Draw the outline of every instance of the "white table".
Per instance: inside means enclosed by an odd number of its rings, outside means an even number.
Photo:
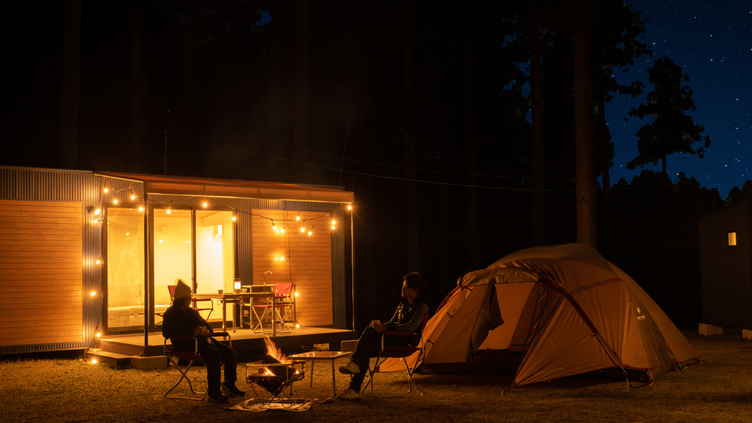
[[[332,391],[333,395],[336,395],[336,379],[335,364],[334,366],[335,359],[348,356],[354,353],[351,351],[312,351],[310,352],[302,353],[289,356],[290,359],[301,360],[311,360],[310,381],[310,386],[312,387],[314,372],[314,364],[316,360],[331,360],[332,378]]]
[[[222,301],[222,330],[226,332],[226,306],[227,302],[236,302],[240,310],[240,318],[242,322],[242,315],[243,305],[247,299],[249,301],[256,298],[271,298],[271,306],[275,308],[276,300],[276,296],[274,292],[271,291],[267,292],[252,292],[230,293],[220,293],[205,294],[199,293],[191,295],[194,298],[205,298],[218,299]],[[275,313],[272,313],[272,336],[276,336],[276,326]],[[233,332],[236,332],[237,326],[237,322],[233,318]]]

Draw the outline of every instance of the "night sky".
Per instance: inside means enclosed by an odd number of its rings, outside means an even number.
[[[675,154],[667,158],[667,170],[673,176],[680,171],[696,179],[706,188],[717,188],[724,200],[732,186],[742,187],[745,181],[752,178],[752,81],[749,76],[752,69],[752,2],[745,0],[733,0],[718,2],[703,0],[634,0],[632,10],[643,10],[642,17],[651,19],[646,28],[644,42],[651,46],[654,57],[641,56],[627,74],[616,72],[621,81],[641,80],[645,86],[643,94],[634,99],[625,96],[617,97],[607,106],[607,117],[615,148],[614,164],[610,173],[612,184],[623,177],[629,182],[641,169],[628,170],[625,165],[637,156],[636,130],[652,120],[634,118],[624,121],[630,108],[643,103],[647,94],[654,89],[648,82],[647,72],[654,60],[664,55],[670,57],[690,77],[689,84],[697,110],[692,114],[695,124],[703,126],[712,143],[703,159]],[[660,164],[651,170],[660,171]],[[693,147],[700,147],[699,141]]]

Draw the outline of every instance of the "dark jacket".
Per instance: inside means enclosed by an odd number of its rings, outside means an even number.
[[[209,325],[194,308],[189,307],[184,310],[174,304],[166,310],[163,316],[163,322],[162,333],[165,338],[169,338],[185,336],[189,337],[193,337],[193,329],[199,326],[205,326],[207,330],[213,333],[212,329]],[[194,351],[194,340],[170,340],[176,351]],[[198,336],[198,343],[208,343],[206,336]]]
[[[389,321],[385,323],[388,331],[411,332],[417,333],[409,342],[414,345],[419,342],[424,318],[429,311],[428,307],[420,297],[414,299],[412,305],[404,297],[400,302],[397,307],[393,316]]]

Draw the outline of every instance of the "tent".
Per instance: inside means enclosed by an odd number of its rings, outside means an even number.
[[[592,249],[582,244],[559,245],[521,250],[502,258],[485,269],[469,272],[459,279],[458,284],[428,322],[424,331],[425,351],[418,372],[467,371],[473,366],[488,369],[500,363],[510,364],[517,371],[511,387],[588,372],[614,370],[630,379],[641,376],[648,380],[678,365],[698,362],[699,358],[685,338],[661,309],[635,281]],[[388,359],[381,367],[381,371],[399,370],[404,367],[395,359]],[[417,354],[407,359],[411,366],[417,358]]]

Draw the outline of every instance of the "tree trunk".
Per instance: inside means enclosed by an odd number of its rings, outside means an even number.
[[[408,262],[409,271],[420,271],[420,256],[417,208],[417,189],[415,179],[415,149],[412,137],[412,95],[410,83],[411,60],[410,37],[410,0],[403,0],[403,7],[403,87],[404,151],[404,155],[406,199],[406,203]]]
[[[188,15],[188,37],[186,42],[185,59],[184,66],[185,70],[183,90],[183,120],[182,125],[183,133],[181,137],[184,141],[181,148],[175,148],[176,137],[172,137],[172,146],[168,145],[165,154],[165,174],[169,166],[169,155],[171,151],[180,156],[180,161],[189,167],[189,169],[194,169],[199,163],[192,163],[198,158],[204,156],[196,151],[201,148],[201,143],[198,142],[196,132],[193,125],[195,117],[195,82],[196,46],[198,42],[198,26],[199,14],[198,0],[190,0]]]
[[[544,153],[543,140],[542,99],[541,89],[542,91],[540,56],[540,29],[538,6],[538,0],[530,0],[531,73],[530,80],[532,103],[532,189],[532,242],[534,246],[546,245],[545,207]]]
[[[77,168],[79,164],[79,118],[80,96],[80,62],[81,38],[82,0],[66,0],[65,7],[63,42],[61,106],[60,125],[61,130],[58,148],[58,163],[61,168]]]
[[[592,78],[591,43],[591,28],[577,28],[573,34],[573,54],[575,117],[576,163],[577,242],[597,249],[595,186],[594,155],[593,153],[594,121]]]
[[[474,62],[473,39],[473,23],[471,15],[467,23],[467,36],[465,62],[466,83],[465,102],[465,153],[466,167],[468,175],[467,183],[471,186],[467,188],[467,211],[468,215],[467,242],[467,269],[478,269],[479,228],[478,190],[473,186],[477,186],[474,129],[474,84],[473,80]]]
[[[310,183],[311,160],[310,155],[310,65],[311,31],[311,0],[298,0],[297,4],[296,21],[295,64],[295,74],[294,85],[295,89],[294,108],[294,141],[293,164],[295,168],[296,182],[305,183]]]
[[[145,139],[145,123],[143,113],[144,107],[144,88],[142,58],[143,11],[143,5],[141,0],[136,0],[133,5],[132,13],[133,23],[131,58],[131,103],[129,155],[132,163],[144,163],[142,152]],[[143,165],[137,164],[133,170],[140,172],[145,171]]]

